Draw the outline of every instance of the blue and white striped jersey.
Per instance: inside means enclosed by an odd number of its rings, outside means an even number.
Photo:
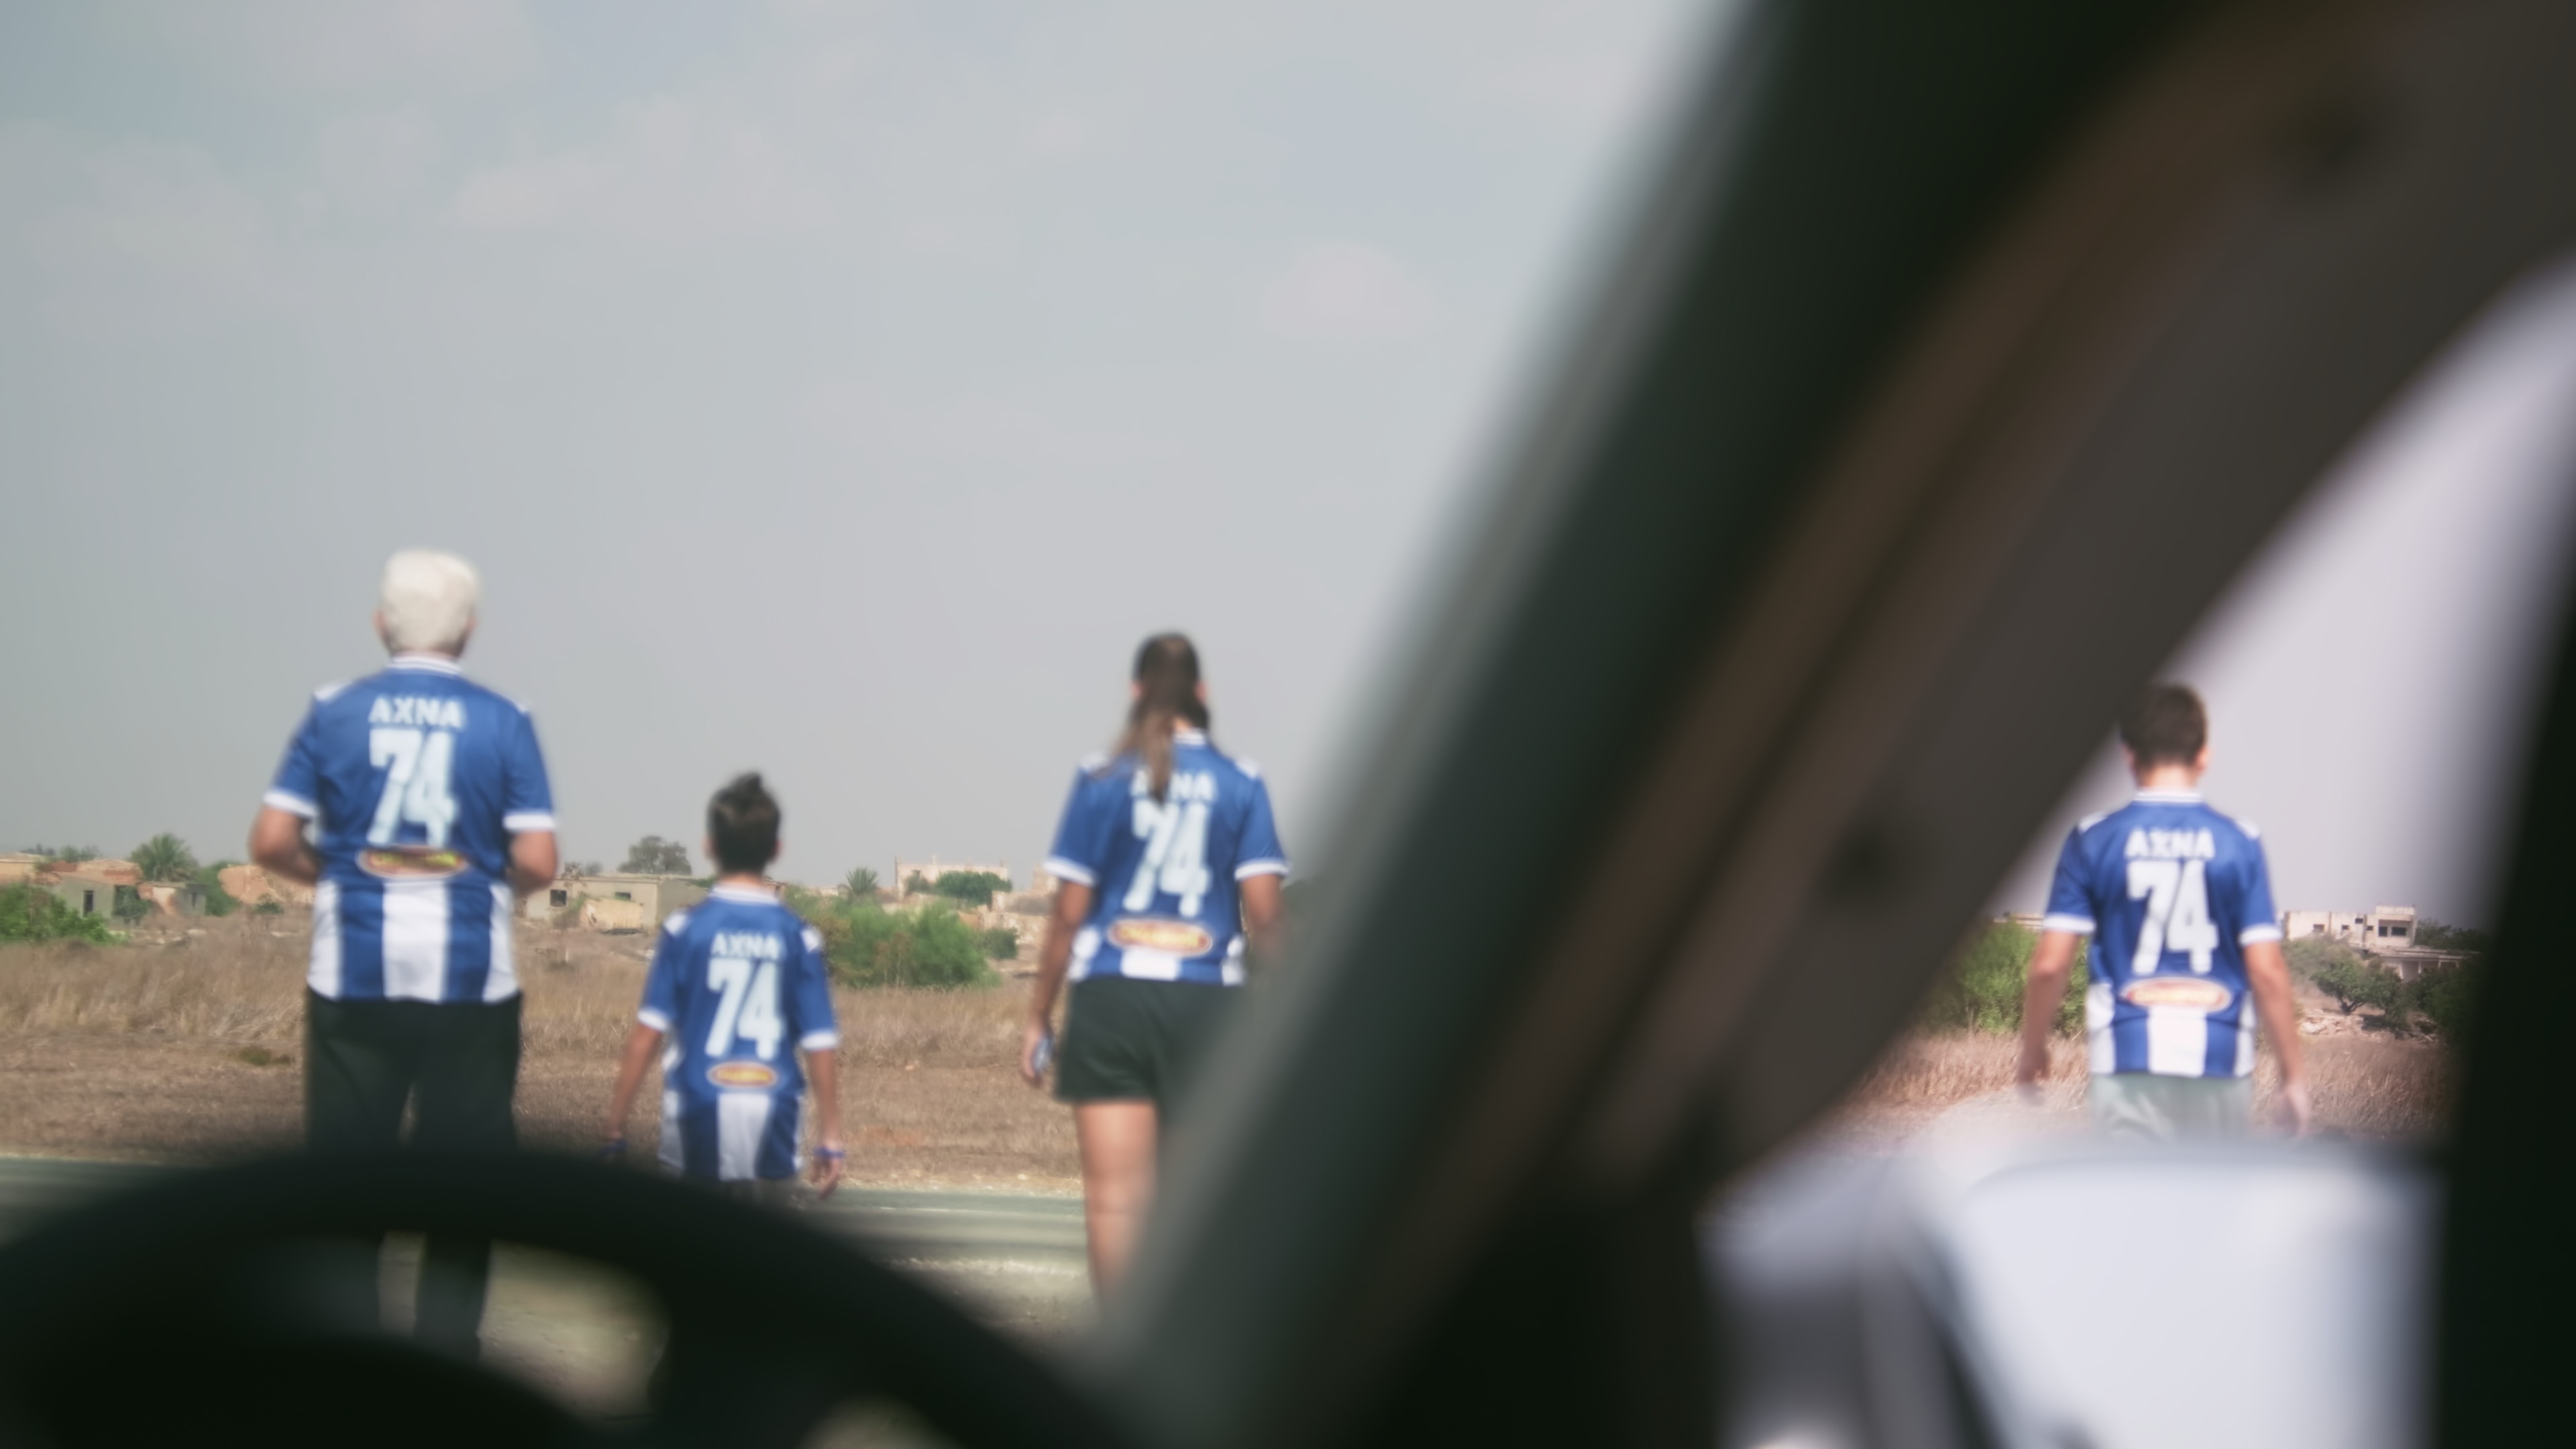
[[[2140,791],[2128,807],[2080,822],[2062,849],[2043,929],[2093,935],[2086,1009],[2091,1071],[2195,1077],[2243,1077],[2254,1071],[2256,1027],[2242,947],[2280,939],[2266,865],[2255,828],[2213,810],[2193,791]]]
[[[506,875],[512,834],[555,829],[550,787],[527,708],[465,678],[453,659],[405,654],[375,676],[319,690],[288,748],[263,802],[314,822],[319,862],[308,982],[318,995],[337,1000],[503,1001],[518,992],[511,950],[512,892]]]
[[[669,917],[660,931],[637,1020],[666,1034],[660,1161],[682,1177],[728,1181],[797,1177],[803,1075],[798,1052],[833,1050],[839,1042],[821,936],[765,891],[720,884],[705,901]]]
[[[1238,881],[1260,874],[1287,874],[1289,865],[1276,831],[1269,796],[1256,768],[1215,751],[1204,732],[1183,727],[1175,732],[1173,772],[1163,800],[1153,798],[1149,771],[1139,760],[1089,760],[1078,772],[1045,869],[1056,877],[1095,888],[1091,915],[1073,943],[1069,977],[1096,975],[1234,985],[1244,978]]]

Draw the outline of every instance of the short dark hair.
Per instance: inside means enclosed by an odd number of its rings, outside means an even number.
[[[711,798],[707,815],[707,829],[717,866],[722,873],[761,872],[777,855],[781,811],[757,772],[748,772],[731,780]]]
[[[2119,734],[2140,768],[2166,764],[2189,764],[2196,760],[2207,743],[2207,718],[2203,702],[2194,690],[2179,683],[2157,683],[2147,688],[2120,721]]]

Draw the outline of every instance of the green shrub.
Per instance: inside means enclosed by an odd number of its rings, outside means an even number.
[[[2417,1031],[2419,1018],[2447,1043],[2456,1046],[2467,1038],[2484,969],[2482,957],[2472,956],[2457,966],[2432,971],[2409,982],[2347,945],[2312,936],[2290,943],[2286,951],[2294,974],[2304,978],[2335,1000],[2338,1009],[2348,1014],[2364,1006],[2379,1011],[2383,1028],[2408,1035]]]
[[[200,890],[203,913],[213,917],[226,917],[240,909],[240,902],[226,891],[220,882],[221,871],[240,862],[220,860],[199,869],[195,877]]]
[[[1926,1030],[2017,1034],[2021,1028],[2023,999],[2028,966],[2039,935],[2023,926],[1990,922],[1967,938],[1928,996],[1919,1023]],[[2083,1000],[2088,980],[2086,947],[2080,942],[2053,1028],[2061,1036],[2079,1033],[2083,1024]]]
[[[13,941],[67,940],[104,944],[116,939],[104,920],[96,916],[84,916],[57,898],[52,892],[27,882],[0,889],[0,940]]]
[[[2294,977],[2302,977],[2314,981],[2320,973],[2341,964],[2361,963],[2364,959],[2357,950],[2337,940],[2319,934],[2293,939],[2285,943],[2284,954]]]
[[[275,898],[268,898],[260,901],[251,908],[251,913],[260,916],[275,916],[283,914],[283,906]]]
[[[2406,985],[2394,972],[2356,957],[2327,964],[2310,973],[2310,980],[2320,989],[2335,998],[2339,1009],[2348,1014],[2361,1007],[2375,1008],[2394,1023],[2404,1003]]]
[[[930,893],[943,898],[979,905],[986,903],[994,894],[1008,891],[1009,883],[1005,877],[990,872],[967,871],[945,873],[933,882],[926,882],[917,872],[907,880],[906,894]]]
[[[152,909],[151,905],[134,886],[118,885],[114,889],[114,900],[111,914],[120,922],[130,927],[141,921]]]
[[[2455,1047],[2464,1044],[2473,1025],[2477,999],[2483,985],[2483,958],[2473,957],[2458,966],[2432,974],[2412,984],[2416,989],[2416,1004],[2446,1043]]]
[[[1016,960],[1019,948],[1019,932],[1013,927],[994,927],[978,933],[979,945],[990,960]]]
[[[2394,971],[2381,966],[2349,945],[2316,935],[2288,942],[2284,952],[2294,978],[2304,978],[2335,1001],[2339,1010],[2347,1014],[2366,1006],[2380,1012],[2384,1026],[2403,1033],[2410,1025],[2419,983],[2402,982]]]
[[[932,907],[913,912],[892,912],[864,898],[816,914],[812,922],[825,938],[827,956],[836,974],[849,984],[863,987],[896,986],[949,988],[990,985],[999,979],[990,967],[979,935],[948,909]]]

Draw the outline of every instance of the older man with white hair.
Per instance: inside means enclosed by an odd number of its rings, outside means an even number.
[[[413,1146],[432,1150],[494,1150],[514,1146],[513,1100],[520,1049],[520,997],[511,948],[514,899],[551,881],[558,857],[550,787],[527,708],[464,677],[458,661],[474,629],[480,582],[470,565],[448,553],[406,549],[386,563],[374,625],[392,659],[381,673],[319,690],[288,747],[251,832],[250,853],[264,868],[315,887],[307,1002],[306,1103],[309,1146],[323,1153],[361,1153],[396,1149],[407,1103],[414,1112]],[[416,1319],[420,1339],[469,1355],[477,1352],[490,1245],[433,1239],[426,1245]]]

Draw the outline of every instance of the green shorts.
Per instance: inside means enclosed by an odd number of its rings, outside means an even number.
[[[1185,1094],[1241,996],[1241,988],[1209,984],[1091,976],[1072,986],[1058,1058],[1056,1096],[1067,1103],[1147,1099],[1167,1117]]]
[[[2106,1136],[2168,1141],[2183,1140],[2239,1139],[2250,1135],[2252,1124],[2252,1082],[2249,1077],[2205,1078],[2134,1073],[2094,1074],[2089,1083],[2088,1104],[2095,1128]]]

